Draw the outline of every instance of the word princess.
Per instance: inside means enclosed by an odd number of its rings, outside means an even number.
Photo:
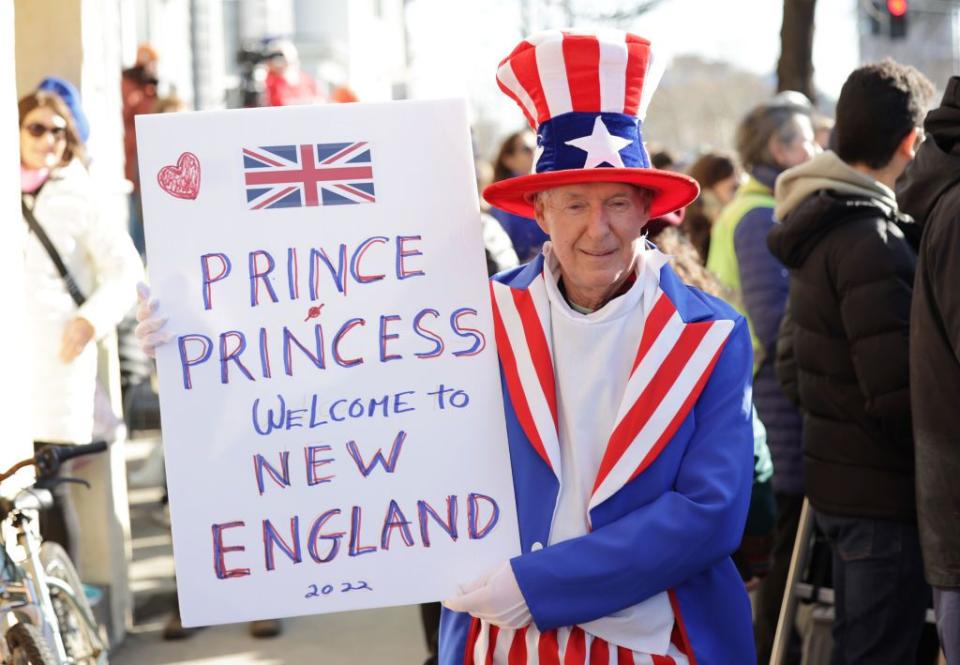
[[[387,363],[407,358],[427,360],[443,356],[470,357],[480,354],[487,346],[486,336],[474,326],[479,313],[475,307],[458,307],[442,312],[436,307],[424,306],[406,317],[389,312],[370,317],[352,316],[306,324],[320,315],[321,307],[311,306],[307,318],[276,329],[261,327],[248,331],[229,329],[212,335],[194,331],[176,336],[184,391],[194,388],[194,373],[205,364],[215,383],[228,384],[232,377],[250,381],[271,379],[277,373],[294,377],[296,366],[320,371],[329,367],[352,368],[368,362]],[[322,247],[286,248],[284,267],[269,250],[257,249],[245,253],[246,275],[233,267],[241,258],[219,251],[200,256],[200,294],[204,311],[213,312],[220,301],[243,297],[254,308],[280,302],[284,299],[317,301],[328,296],[345,299],[358,288],[385,281],[402,282],[427,275],[417,262],[423,254],[417,247],[419,235],[371,236],[351,247],[341,242],[334,252]],[[282,359],[282,369],[274,367],[273,357]],[[300,258],[307,258],[305,269],[301,270]],[[352,301],[364,303],[363,294]]]

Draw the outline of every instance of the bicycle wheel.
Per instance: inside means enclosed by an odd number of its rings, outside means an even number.
[[[59,630],[66,654],[74,665],[103,665],[107,660],[100,655],[104,652],[99,637],[94,633],[96,624],[81,582],[74,566],[64,549],[56,542],[42,542],[40,550],[40,558],[47,576],[58,579],[70,588],[72,598],[68,598],[64,590],[54,585],[49,585],[52,604],[59,624]]]
[[[10,652],[10,665],[57,665],[57,661],[39,630],[35,626],[25,623],[17,623],[7,630],[4,637]]]

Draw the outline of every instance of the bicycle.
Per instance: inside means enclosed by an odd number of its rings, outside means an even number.
[[[0,617],[6,627],[0,645],[0,664],[5,665],[106,665],[108,653],[75,568],[65,550],[57,543],[41,541],[38,524],[38,513],[53,506],[54,498],[50,490],[60,483],[73,482],[89,486],[84,480],[56,476],[60,468],[66,460],[106,450],[105,442],[74,446],[50,446],[40,449],[35,456],[21,461],[0,475],[0,481],[7,479],[20,469],[31,465],[37,467],[37,480],[33,485],[22,490],[13,498],[0,497],[0,524],[9,524],[16,533],[16,540],[22,551],[22,560],[17,562],[0,532]]]

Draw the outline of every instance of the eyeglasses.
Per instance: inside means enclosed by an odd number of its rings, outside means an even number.
[[[41,123],[32,123],[25,126],[26,131],[34,138],[40,138],[48,133],[52,134],[55,140],[60,140],[66,138],[66,127],[53,127],[45,125]]]

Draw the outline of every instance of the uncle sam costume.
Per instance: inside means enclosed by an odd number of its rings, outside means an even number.
[[[751,400],[752,347],[745,320],[726,304],[683,283],[653,246],[642,252],[628,288],[597,311],[585,314],[570,308],[563,297],[558,262],[549,244],[533,262],[493,278],[491,291],[522,550],[509,564],[534,621],[521,629],[502,628],[466,614],[444,609],[440,634],[440,662],[449,665],[640,665],[744,665],[755,661],[749,600],[730,556],[741,540],[752,483],[753,446]],[[652,190],[651,219],[686,205],[698,196],[697,185],[686,176],[651,169],[640,135],[640,122],[656,84],[654,56],[646,39],[616,31],[589,33],[551,31],[526,39],[499,65],[498,82],[538,131],[536,173],[488,186],[483,195],[493,206],[533,218],[531,194],[559,185],[590,182],[626,182]]]

